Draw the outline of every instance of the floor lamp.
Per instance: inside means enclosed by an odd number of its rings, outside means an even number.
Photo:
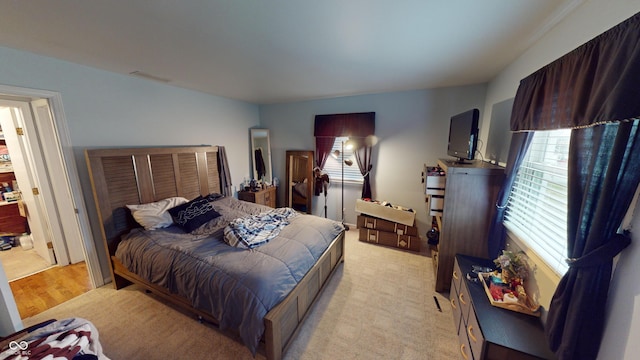
[[[341,150],[336,150],[332,153],[337,160],[340,156],[342,170],[341,177],[341,206],[342,224],[347,232],[349,230],[349,226],[345,224],[345,220],[344,195],[344,165],[350,166],[353,165],[353,161],[350,159],[344,159],[345,144],[347,149],[352,149],[353,145],[347,138],[347,141],[341,141]]]

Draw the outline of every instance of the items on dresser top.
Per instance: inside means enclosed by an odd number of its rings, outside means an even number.
[[[460,343],[460,351],[462,358],[479,360],[486,359],[556,359],[554,355],[549,348],[540,319],[529,315],[493,306],[487,296],[483,287],[478,278],[478,273],[490,272],[495,266],[492,260],[457,254],[455,258],[454,268],[451,281],[450,296],[454,322]]]

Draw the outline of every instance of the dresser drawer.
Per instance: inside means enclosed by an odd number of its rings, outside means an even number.
[[[458,292],[458,302],[461,310],[463,322],[465,325],[468,321],[468,316],[470,311],[471,305],[471,301],[467,287],[462,283]]]
[[[460,292],[459,291],[462,281],[463,276],[459,266],[456,261],[454,264],[454,269],[452,275],[452,284],[455,288],[456,292]]]
[[[471,351],[475,359],[481,359],[482,357],[484,343],[484,338],[481,330],[478,323],[472,306],[466,324],[466,329],[463,330],[466,331]]]
[[[238,199],[245,201],[251,202],[276,208],[276,187],[268,187],[265,189],[261,189],[257,191],[244,191],[238,192]]]
[[[275,207],[275,190],[274,188],[272,192],[270,188],[269,190],[264,193],[263,196],[263,202],[262,204],[272,207]]]
[[[466,331],[461,331],[458,333],[459,341],[459,346],[458,350],[459,358],[465,360],[472,360],[474,359],[472,353],[467,335]],[[464,327],[464,324],[462,324],[461,327]]]
[[[265,200],[267,196],[267,193],[265,192],[260,192],[255,194],[255,203],[257,204],[266,205]]]
[[[454,324],[456,329],[456,333],[460,331],[461,317],[462,312],[459,305],[458,296],[457,290],[455,284],[454,286],[455,279],[452,278],[452,282],[450,296],[450,307],[451,305],[454,320]]]

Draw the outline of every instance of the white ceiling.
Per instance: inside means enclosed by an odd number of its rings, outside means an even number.
[[[137,71],[168,80],[169,84],[225,97],[263,104],[352,95],[482,83],[490,80],[579,4],[582,0],[230,0],[118,0],[100,1],[42,0],[16,1],[2,0],[0,7],[0,45],[28,51],[122,74],[128,74]]]

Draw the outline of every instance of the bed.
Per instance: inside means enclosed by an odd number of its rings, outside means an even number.
[[[279,235],[266,244],[251,250],[233,248],[220,242],[222,228],[218,222],[208,223],[212,231],[186,235],[174,226],[151,231],[143,230],[132,217],[127,205],[146,204],[173,197],[192,199],[221,192],[217,159],[217,146],[180,147],[111,149],[86,149],[86,157],[101,225],[102,236],[108,252],[113,283],[116,288],[122,288],[132,282],[138,284],[175,305],[185,308],[202,318],[230,331],[238,333],[247,347],[255,354],[256,348],[251,345],[255,335],[246,335],[244,328],[255,322],[252,306],[241,306],[247,313],[240,316],[250,319],[246,322],[224,316],[225,311],[236,311],[228,303],[265,303],[258,321],[263,330],[261,338],[265,355],[268,359],[280,359],[312,304],[343,259],[344,249],[344,231],[341,227],[334,232],[313,231],[315,225],[324,229],[326,219],[302,214],[294,216],[288,225],[282,229]],[[205,273],[209,279],[217,277],[204,265],[211,258],[241,269],[251,256],[270,258],[277,253],[284,253],[285,261],[306,263],[286,276],[276,274],[277,284],[287,284],[282,288],[265,284],[257,275],[262,272],[257,264],[253,272],[242,270],[247,283],[254,283],[278,290],[258,300],[217,301],[221,296],[234,298],[245,286],[231,286],[234,290],[222,296],[214,285],[203,286],[202,278],[196,279],[183,275],[188,269],[186,258],[198,258],[193,267],[193,273]],[[229,197],[223,198],[216,197],[211,203],[228,222],[236,214],[254,214],[266,209],[259,205],[246,203]],[[154,260],[171,252],[174,257],[165,268],[156,266],[153,270],[129,256],[124,247],[137,247],[139,253],[153,254]],[[282,247],[286,244],[293,244],[304,252],[314,253],[312,261],[298,259],[295,251]],[[304,230],[323,233],[326,244],[321,246],[309,242],[309,236]],[[208,293],[200,290],[205,287],[213,287]],[[227,266],[221,272],[231,272]],[[226,265],[215,262],[214,267]],[[317,224],[308,227],[307,222]],[[240,209],[231,208],[239,204]]]

